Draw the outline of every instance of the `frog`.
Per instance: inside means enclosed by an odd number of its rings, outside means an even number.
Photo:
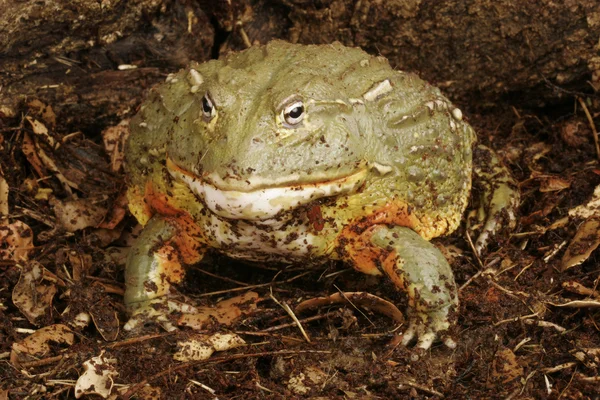
[[[448,332],[457,320],[459,298],[452,268],[438,246],[430,240],[455,232],[469,202],[473,173],[497,177],[486,195],[488,212],[477,246],[482,250],[500,226],[513,225],[518,196],[514,181],[493,151],[487,151],[489,164],[479,169],[472,164],[477,135],[458,109],[439,90],[415,74],[394,69],[386,58],[340,44],[305,45],[276,40],[202,63],[194,62],[152,90],[132,121],[125,149],[129,210],[144,227],[126,261],[124,302],[131,316],[124,329],[134,330],[146,322],[156,322],[173,330],[172,313],[193,313],[198,309],[187,299],[182,300],[176,286],[184,279],[186,266],[200,262],[209,251],[247,262],[315,266],[332,261],[345,263],[365,274],[385,277],[408,299],[407,324],[400,342],[426,350],[438,339],[453,348],[457,343]]]

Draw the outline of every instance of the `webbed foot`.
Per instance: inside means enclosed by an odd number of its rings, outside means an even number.
[[[427,349],[441,336],[448,347],[455,347],[455,342],[444,335],[454,323],[457,315],[458,301],[457,291],[450,265],[436,246],[424,239],[410,228],[398,226],[375,225],[363,232],[358,240],[351,243],[351,248],[347,248],[356,269],[366,273],[376,274],[385,273],[396,287],[407,292],[409,302],[408,315],[409,325],[403,336],[402,344],[407,345],[416,339],[418,348]]]
[[[198,312],[198,309],[190,304],[167,298],[157,298],[146,302],[132,311],[130,318],[124,326],[124,330],[129,331],[134,331],[138,329],[142,326],[149,323],[155,323],[163,327],[166,331],[170,332],[176,330],[177,319],[174,314],[194,314]]]
[[[416,347],[425,350],[429,349],[439,337],[447,347],[452,349],[456,347],[456,342],[449,336],[443,335],[440,337],[441,332],[446,332],[451,326],[449,315],[449,311],[454,305],[450,304],[441,309],[431,310],[426,313],[420,313],[409,309],[408,313],[409,315],[408,320],[409,324],[402,337],[401,345],[408,346],[413,340],[417,339]]]
[[[512,230],[516,224],[516,212],[518,208],[520,199],[517,183],[508,170],[502,163],[495,152],[483,145],[477,145],[475,149],[475,158],[474,173],[477,186],[481,187],[478,209],[469,215],[468,222],[468,230],[471,237],[478,237],[474,245],[476,252],[480,255],[484,251],[491,241],[502,229]]]

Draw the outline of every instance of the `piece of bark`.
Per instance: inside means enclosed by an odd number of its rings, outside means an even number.
[[[210,58],[214,39],[214,31],[207,17],[195,2],[181,0],[91,1],[49,0],[37,2],[0,1],[0,117],[17,116],[19,109],[25,101],[35,98],[52,105],[64,129],[98,132],[107,125],[115,123],[125,115],[133,114],[147,88],[164,79],[167,72],[179,69],[192,60],[205,61]]]
[[[232,18],[241,22],[233,27],[234,34],[243,28],[248,34],[250,42],[265,42],[270,32],[279,31],[272,25],[277,23],[283,39],[301,43],[329,43],[336,40],[350,46],[359,46],[373,54],[381,54],[390,60],[391,65],[399,69],[418,72],[423,78],[440,87],[455,100],[474,109],[488,108],[503,102],[518,106],[542,106],[563,101],[577,92],[592,92],[590,81],[600,90],[600,2],[585,0],[542,0],[533,2],[500,0],[380,1],[368,0],[231,0]],[[233,34],[223,48],[242,48],[244,44],[239,35]],[[272,11],[286,7],[277,18],[273,16],[266,22],[262,14],[268,4]],[[204,7],[205,12],[211,15],[212,9]]]

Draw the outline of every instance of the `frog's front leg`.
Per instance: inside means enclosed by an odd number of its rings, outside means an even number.
[[[184,276],[183,261],[181,245],[181,237],[187,236],[175,222],[155,214],[146,225],[130,250],[126,265],[125,280],[126,287],[124,299],[126,307],[131,317],[124,327],[125,330],[132,330],[145,322],[154,321],[159,323],[167,330],[176,329],[168,317],[172,312],[195,313],[196,308],[184,302],[175,300],[176,293],[172,285],[180,282]],[[195,248],[193,255],[188,254],[185,261],[199,261],[205,253]]]
[[[520,199],[517,183],[508,170],[502,163],[495,152],[486,146],[479,144],[475,147],[474,160],[474,172],[476,183],[481,189],[478,209],[474,215],[470,215],[468,221],[468,228],[471,233],[479,230],[479,235],[475,243],[475,249],[480,256],[491,240],[501,229],[506,228],[512,230],[516,224],[516,213]]]
[[[457,290],[450,265],[438,249],[409,228],[399,226],[391,227],[383,225],[375,225],[363,232],[358,239],[350,242],[346,249],[356,269],[369,274],[386,274],[397,287],[407,292],[409,301],[408,315],[409,325],[403,336],[402,344],[407,346],[414,338],[418,338],[417,348],[428,349],[439,334],[447,330],[456,321],[458,302]],[[456,343],[447,336],[444,341],[447,346],[453,348]]]

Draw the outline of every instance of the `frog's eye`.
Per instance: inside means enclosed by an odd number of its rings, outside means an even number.
[[[208,121],[212,119],[215,116],[216,112],[214,105],[208,93],[207,93],[203,96],[202,101],[202,113],[205,120]]]
[[[302,101],[297,101],[287,106],[282,110],[282,114],[283,120],[288,127],[294,127],[298,125],[302,121],[304,117],[305,111],[304,105]]]

